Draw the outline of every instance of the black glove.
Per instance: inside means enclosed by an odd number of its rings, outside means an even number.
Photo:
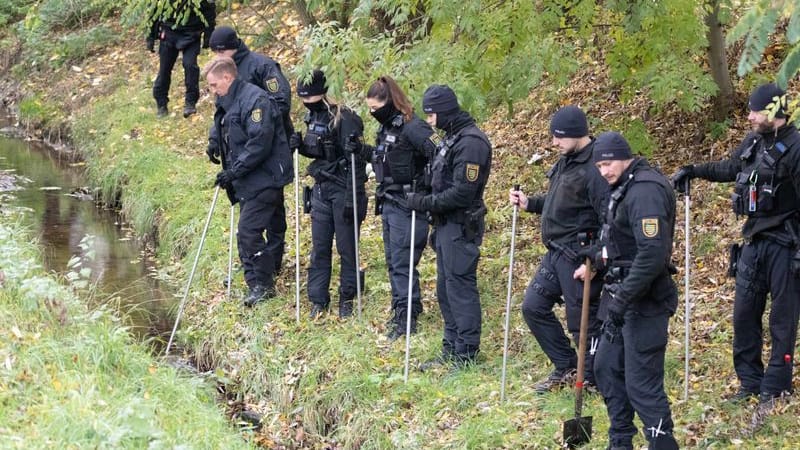
[[[406,195],[406,206],[411,209],[422,212],[428,211],[424,205],[425,195],[418,193],[411,192]]]
[[[149,37],[147,37],[146,40],[146,46],[147,50],[151,52],[155,52],[155,41],[153,38]]]
[[[215,147],[209,146],[206,151],[206,153],[208,157],[210,162],[214,164],[220,164],[220,154],[219,149]]]
[[[354,210],[352,205],[346,205],[343,210],[342,216],[345,223],[349,225],[353,224],[353,220]]]
[[[293,132],[289,137],[289,147],[293,152],[303,147],[302,136],[300,132]]]
[[[685,193],[686,184],[690,180],[695,177],[694,170],[694,165],[685,165],[676,172],[672,177],[673,186],[675,190],[681,193]]]
[[[232,183],[235,178],[231,170],[222,170],[217,174],[215,182],[215,186],[219,186],[225,189],[232,187]]]
[[[611,284],[607,284],[604,288],[608,296],[607,312],[609,321],[617,327],[622,327],[625,321],[624,315],[628,307],[628,302],[620,297],[621,284],[617,283],[613,283]]]
[[[344,149],[347,154],[354,154],[359,155],[362,147],[362,144],[358,136],[354,135],[349,136]]]
[[[791,266],[790,264],[791,271],[795,277],[800,277],[800,249],[798,249],[794,254],[792,257],[791,262]]]

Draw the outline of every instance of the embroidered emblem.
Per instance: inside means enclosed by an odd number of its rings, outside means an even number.
[[[277,79],[275,77],[265,80],[265,86],[268,92],[272,93],[276,93],[277,92],[279,88],[279,84]]]
[[[440,137],[437,133],[433,133],[429,138],[430,141],[437,147],[439,146],[441,142],[441,138]]]
[[[648,238],[652,238],[657,236],[659,231],[658,218],[643,218],[642,221],[642,231],[644,236]]]
[[[257,108],[252,111],[251,116],[253,122],[256,123],[260,123],[262,119],[262,110],[259,108]]]
[[[469,182],[473,182],[477,181],[479,173],[479,164],[467,164],[465,171],[465,177]]]

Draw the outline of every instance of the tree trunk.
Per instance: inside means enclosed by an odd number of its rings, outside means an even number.
[[[719,20],[719,0],[707,0],[710,11],[705,18],[705,23],[707,27],[708,51],[709,64],[712,76],[719,90],[714,100],[714,110],[713,114],[714,120],[720,122],[732,116],[734,100],[734,91],[728,66],[724,35],[722,25]]]
[[[308,26],[316,24],[316,19],[309,13],[307,4],[305,0],[292,0],[292,4],[293,8],[298,15],[303,25],[307,27]]]

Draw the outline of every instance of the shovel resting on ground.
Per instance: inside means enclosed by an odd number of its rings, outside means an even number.
[[[590,258],[586,258],[585,263],[586,269],[584,279],[579,340],[577,371],[577,376],[575,388],[576,399],[575,406],[575,417],[564,422],[563,427],[563,439],[568,448],[575,448],[590,441],[592,432],[592,416],[581,416],[583,400],[583,389],[585,360],[588,326],[590,288],[592,267]]]

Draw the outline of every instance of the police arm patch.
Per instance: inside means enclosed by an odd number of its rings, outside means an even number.
[[[659,223],[657,218],[644,218],[641,220],[642,232],[645,238],[653,238],[657,236],[659,232]]]
[[[279,89],[279,84],[277,78],[273,77],[273,78],[266,79],[264,83],[265,86],[267,91],[271,93],[276,93]]]
[[[260,123],[262,119],[262,110],[259,108],[257,108],[251,111],[251,120],[255,123]]]
[[[429,138],[429,140],[433,143],[435,147],[438,147],[439,146],[441,142],[441,138],[437,133],[433,133]]]
[[[471,164],[466,164],[465,175],[466,180],[470,182],[474,182],[478,180],[479,173],[480,167],[478,164]]]

